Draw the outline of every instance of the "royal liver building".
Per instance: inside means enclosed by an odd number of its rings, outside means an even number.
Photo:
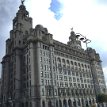
[[[47,28],[46,28],[41,25],[37,25],[34,29],[32,26],[32,19],[29,14],[22,2],[20,6],[15,18],[13,20],[13,28],[10,32],[10,37],[6,41],[6,51],[5,55],[2,60],[2,85],[1,89],[2,93],[1,92],[2,102],[1,100],[2,107],[91,107],[92,104],[96,102],[96,95],[99,93],[105,93],[106,86],[105,85],[104,77],[102,69],[101,62],[99,55],[94,49],[88,47],[85,51],[81,46],[81,41],[77,37],[76,33],[73,31],[70,32],[69,40],[67,44],[62,43],[53,39],[53,35],[49,33]]]

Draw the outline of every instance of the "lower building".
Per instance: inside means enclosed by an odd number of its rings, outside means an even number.
[[[6,40],[6,53],[2,60],[2,79],[1,77],[2,84],[1,89],[2,107],[91,107],[96,101],[96,97],[98,93],[105,93],[106,88],[102,69],[101,62],[99,55],[95,50],[91,48],[83,49],[81,45],[81,42],[74,31],[71,31],[68,43],[66,44],[60,42],[53,39],[53,35],[48,32],[47,28],[45,28],[41,25],[38,25],[34,28],[32,28],[32,19],[29,14],[24,5],[20,5],[20,6],[15,18],[13,20],[13,28],[10,32],[10,38]]]

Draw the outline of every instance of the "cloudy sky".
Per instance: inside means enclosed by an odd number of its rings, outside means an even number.
[[[95,48],[98,53],[100,53],[101,59],[103,61],[102,64],[105,76],[106,81],[107,83],[107,47],[106,49],[107,42],[107,38],[106,40],[107,34],[107,0],[25,0],[25,4],[27,9],[28,10],[30,15],[33,19],[33,27],[34,27],[38,24],[42,24],[43,26],[48,28],[49,32],[53,34],[54,39],[58,40],[64,43],[67,43],[70,33],[70,30],[73,26],[73,28],[76,33],[80,33],[85,36],[92,41],[88,46],[92,46],[90,47]],[[0,0],[0,62],[5,52],[5,41],[9,36],[9,32],[12,28],[12,20],[15,16],[19,6],[21,2],[21,0]],[[1,71],[1,66],[0,69]]]

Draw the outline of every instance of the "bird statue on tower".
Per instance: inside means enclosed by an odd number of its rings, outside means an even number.
[[[25,0],[21,0],[22,6],[24,4]]]

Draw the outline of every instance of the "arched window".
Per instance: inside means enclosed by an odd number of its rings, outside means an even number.
[[[69,64],[69,60],[65,61],[68,63],[66,64]]]
[[[61,60],[58,56],[57,61],[60,62],[61,62]]]
[[[52,102],[50,100],[48,103],[48,107],[52,107]]]
[[[67,107],[67,102],[65,98],[63,101],[63,107]]]
[[[77,62],[75,62],[76,67],[77,66]]]

